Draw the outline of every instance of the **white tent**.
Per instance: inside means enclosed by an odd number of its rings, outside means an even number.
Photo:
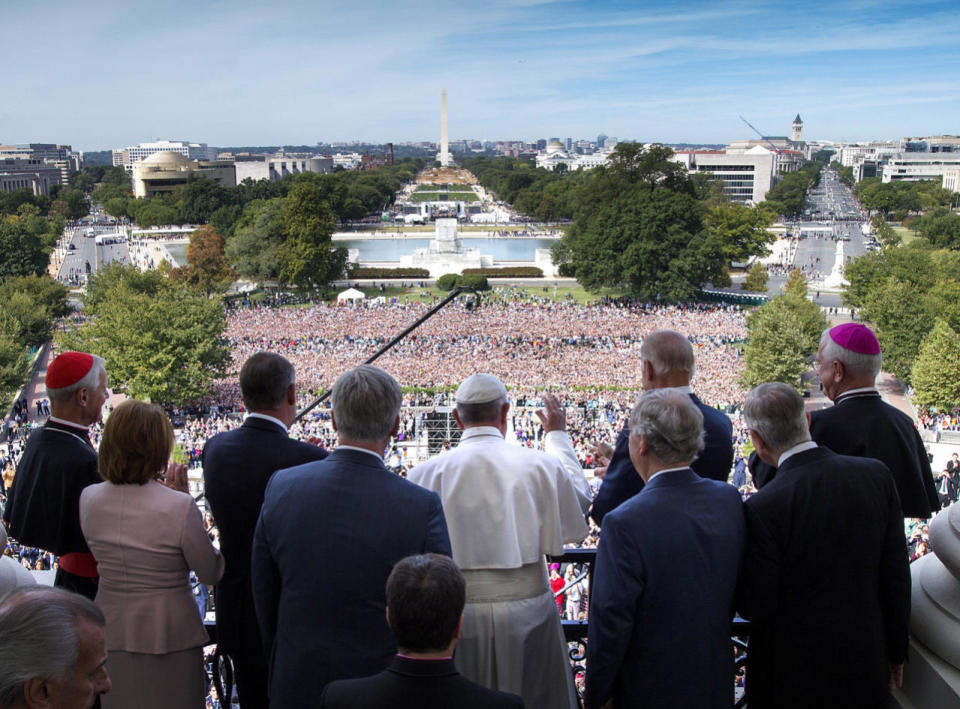
[[[354,288],[350,288],[338,294],[337,299],[338,304],[347,301],[356,301],[363,300],[366,296],[360,291]]]

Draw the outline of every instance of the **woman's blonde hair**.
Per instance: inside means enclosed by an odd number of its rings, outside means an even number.
[[[126,400],[112,411],[106,421],[98,455],[98,466],[101,477],[105,480],[117,484],[135,484],[142,485],[157,477],[164,471],[170,456],[173,444],[173,428],[163,409],[159,406],[136,400]]]

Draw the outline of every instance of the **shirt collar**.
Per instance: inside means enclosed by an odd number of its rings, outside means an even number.
[[[85,432],[89,431],[90,426],[79,424],[75,422],[70,421],[55,417],[51,415],[47,420],[54,423],[64,426],[75,428],[81,430]]]
[[[280,420],[272,416],[256,412],[250,412],[246,414],[245,419],[250,418],[255,418],[265,420],[274,423],[282,428],[286,432],[288,432],[288,427]]]
[[[685,465],[685,466],[663,469],[653,474],[645,483],[648,484],[656,477],[664,473],[674,472],[684,470],[686,470],[690,467]]]
[[[693,394],[692,387],[689,385],[683,385],[685,386],[669,387],[664,387],[660,389],[663,391],[672,391],[689,395]]]
[[[781,454],[778,460],[777,467],[782,466],[785,461],[791,457],[799,453],[816,448],[818,444],[812,441],[806,441],[796,445]]]
[[[849,389],[837,395],[838,398],[856,395],[871,394],[879,394],[879,391],[874,387],[861,387],[859,388]]]
[[[382,462],[384,457],[368,449],[363,448],[349,445],[338,444],[334,450],[350,450],[363,452],[376,458]]]
[[[461,441],[472,438],[482,436],[496,436],[502,439],[505,438],[498,428],[491,426],[472,426],[463,430],[461,437]]]

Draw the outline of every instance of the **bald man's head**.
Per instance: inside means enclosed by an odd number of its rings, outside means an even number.
[[[641,355],[643,370],[642,382],[644,389],[654,389],[668,387],[689,385],[695,370],[695,363],[693,349],[687,337],[673,330],[659,330],[645,337],[641,346]]]

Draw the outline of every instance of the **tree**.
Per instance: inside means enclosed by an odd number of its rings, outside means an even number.
[[[105,357],[111,377],[117,387],[132,396],[170,405],[185,405],[209,393],[210,384],[225,375],[230,359],[229,343],[222,337],[226,327],[226,318],[220,298],[208,298],[191,291],[187,285],[172,282],[157,274],[144,278],[134,266],[113,266],[92,277],[86,305],[89,320],[78,328],[59,337],[61,346],[95,353]]]
[[[346,249],[333,247],[331,238],[335,225],[334,217],[318,185],[307,182],[301,182],[294,185],[283,200],[280,213],[281,228],[285,240],[278,251],[281,280],[304,287],[314,287],[326,284],[342,275],[346,266]]]
[[[40,276],[34,275],[7,278],[0,287],[0,308],[14,319],[19,327],[21,344],[30,347],[37,347],[49,340],[56,320],[70,312],[67,303],[68,289],[45,274]]]
[[[799,389],[802,375],[809,367],[808,360],[818,349],[821,334],[827,323],[826,318],[817,306],[794,292],[787,292],[783,295],[775,297],[747,317],[748,340],[744,355],[746,366],[742,381],[744,385],[751,388],[768,381],[777,381],[787,383]]]
[[[677,301],[692,298],[701,284],[723,276],[726,260],[720,243],[703,227],[700,203],[691,195],[661,187],[650,190],[640,187],[626,190],[592,214],[578,219],[559,244],[554,258],[570,263],[577,280],[587,288],[595,291],[604,287],[627,287],[631,293],[641,298]]]
[[[183,186],[178,204],[181,218],[184,222],[198,224],[205,224],[218,209],[231,203],[232,196],[229,190],[213,179],[200,177],[189,181]]]
[[[767,246],[775,241],[776,237],[766,229],[774,222],[775,215],[763,209],[730,203],[714,206],[708,210],[704,222],[721,244],[726,258],[732,262],[743,262],[754,256],[764,256],[768,253]]]
[[[917,232],[933,246],[939,248],[960,249],[960,216],[945,208],[937,208],[917,220],[914,225]]]
[[[874,236],[881,245],[888,248],[901,245],[902,239],[888,222],[881,215],[874,215],[870,220],[873,230]]]
[[[948,412],[960,403],[960,337],[944,320],[938,318],[933,328],[922,341],[918,355],[912,366],[911,382],[914,389],[916,403],[922,407]]]
[[[12,216],[0,217],[0,278],[33,274],[38,275],[43,272],[47,265],[52,244],[50,235],[45,232],[47,222],[36,215],[30,215],[25,218]]]
[[[27,360],[26,353],[19,325],[13,316],[0,310],[0,396],[6,399],[22,384],[26,368]]]
[[[186,283],[203,288],[208,296],[214,290],[224,287],[233,281],[235,275],[231,269],[225,253],[223,237],[211,226],[201,226],[191,235],[186,255],[187,261]]]
[[[627,287],[633,295],[648,299],[683,300],[692,298],[702,283],[724,279],[726,262],[720,241],[703,226],[704,205],[697,199],[697,190],[683,168],[671,159],[672,150],[657,144],[648,148],[632,143],[620,143],[612,155],[610,164],[590,171],[573,198],[576,208],[574,222],[553,250],[554,262],[573,274],[587,288],[595,291],[604,287]]]
[[[768,277],[768,270],[764,265],[758,262],[753,265],[748,272],[742,284],[742,289],[754,292],[765,292],[767,287]]]
[[[236,227],[234,235],[229,238],[225,246],[225,252],[232,266],[238,275],[262,285],[268,281],[276,281],[280,279],[279,251],[284,239],[281,222],[282,199],[277,198],[267,201],[260,200],[248,204]]]
[[[0,301],[7,299],[14,293],[19,292],[27,293],[38,305],[46,308],[52,318],[60,318],[69,314],[70,308],[67,303],[68,289],[63,285],[45,274],[39,275],[30,275],[6,278],[0,286]]]

